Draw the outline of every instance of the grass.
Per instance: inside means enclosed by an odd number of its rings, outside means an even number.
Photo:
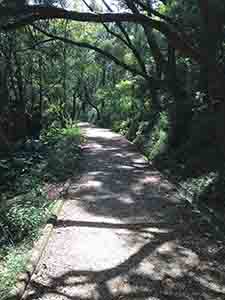
[[[29,245],[25,245],[18,247],[12,247],[5,249],[6,253],[5,256],[3,252],[4,262],[4,263],[0,271],[0,299],[2,300],[7,299],[8,295],[12,289],[16,284],[17,280],[17,274],[25,270],[25,268],[27,261],[27,254],[30,249],[32,244],[27,244]]]
[[[62,129],[56,128],[52,128],[42,135],[41,139],[38,145],[33,141],[28,142],[15,152],[13,158],[4,159],[0,161],[0,178],[2,183],[0,187],[1,196],[0,201],[0,213],[1,217],[0,224],[0,300],[6,299],[10,291],[15,287],[17,275],[24,270],[26,263],[29,251],[32,247],[33,241],[37,239],[42,228],[50,217],[52,209],[54,205],[54,197],[50,200],[48,188],[49,183],[54,186],[54,184],[63,183],[69,178],[79,172],[79,163],[81,152],[79,146],[81,139],[79,128],[74,125]]]

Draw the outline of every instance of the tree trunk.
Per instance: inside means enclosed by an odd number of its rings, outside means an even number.
[[[72,113],[71,117],[72,121],[75,121],[76,113],[76,96],[75,91],[73,95],[72,109]]]
[[[167,78],[168,86],[169,90],[173,97],[173,103],[169,109],[170,117],[170,123],[169,142],[172,147],[179,147],[183,143],[184,143],[187,138],[191,120],[192,118],[192,106],[190,102],[192,100],[188,98],[188,94],[182,86],[182,84],[177,76],[176,61],[175,49],[169,44],[168,53],[168,63]]]
[[[90,97],[87,86],[84,84],[85,99],[89,105],[95,109],[97,114],[97,121],[100,121],[101,119],[101,115],[100,111],[97,106],[98,105],[96,105],[93,103],[92,102],[90,99]]]
[[[201,67],[205,72],[207,90],[209,101],[209,109],[213,115],[211,127],[214,129],[214,137],[216,140],[218,146],[224,157],[225,153],[225,84],[224,65],[219,63],[220,50],[222,49],[224,37],[224,20],[225,6],[224,1],[214,0],[199,0],[199,6],[201,14],[202,23],[201,30],[202,34],[201,49],[203,54],[204,60]]]
[[[41,115],[42,117],[43,109],[43,77],[42,70],[43,72],[42,67],[43,61],[41,55],[39,58],[39,112]]]
[[[5,134],[3,129],[2,128],[0,124],[0,152],[9,153],[11,152],[10,142],[8,140]]]
[[[212,127],[214,131],[214,137],[217,143],[218,148],[223,157],[225,157],[225,84],[224,75],[221,71],[217,65],[218,68],[210,71],[208,74],[208,86],[210,105],[210,110],[212,114],[214,114],[213,122]]]

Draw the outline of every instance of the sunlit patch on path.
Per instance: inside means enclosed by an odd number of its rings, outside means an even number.
[[[58,300],[168,300],[200,300],[225,300],[225,276],[224,259],[221,255],[224,242],[214,239],[207,227],[178,196],[174,194],[174,190],[170,183],[163,178],[160,173],[150,167],[145,160],[125,138],[108,130],[92,127],[87,124],[81,124],[87,141],[83,148],[84,154],[82,179],[78,182],[72,182],[64,207],[39,266],[37,273],[33,277],[25,298],[27,299]]]

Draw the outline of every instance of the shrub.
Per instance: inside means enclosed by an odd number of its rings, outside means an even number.
[[[15,286],[17,278],[17,274],[25,269],[25,267],[27,260],[27,252],[29,249],[29,247],[19,247],[21,248],[13,249],[8,249],[8,253],[5,258],[5,262],[4,266],[0,269],[0,299],[3,300],[7,300],[10,293],[13,286]],[[1,258],[1,252],[0,254],[0,260]]]
[[[2,244],[7,245],[10,241],[14,243],[21,242],[25,238],[29,237],[31,240],[35,237],[37,232],[40,227],[46,220],[50,215],[50,204],[47,200],[46,194],[36,187],[36,189],[34,189],[30,192],[26,194],[22,194],[11,199],[10,200],[2,201],[0,211],[1,216],[0,227],[1,236],[4,237],[1,241]]]
[[[167,147],[168,137],[168,133],[169,123],[167,114],[163,113],[161,113],[155,125],[152,129],[149,136],[148,141],[146,144],[145,148],[145,152],[147,156],[150,160],[152,160],[157,156],[161,154],[166,151]]]
[[[17,273],[22,271],[25,265],[28,251],[32,246],[32,242],[36,237],[42,225],[44,225],[51,214],[51,209],[55,202],[47,200],[47,187],[44,186],[44,181],[51,179],[57,188],[56,181],[63,181],[76,172],[79,166],[80,150],[79,146],[81,139],[79,128],[75,125],[69,124],[64,129],[53,126],[42,134],[41,141],[37,143],[31,140],[28,144],[22,145],[18,151],[14,153],[14,157],[0,161],[0,170],[5,172],[0,176],[5,180],[1,187],[0,202],[0,213],[1,217],[0,222],[0,299],[6,299],[10,291],[15,285]]]
[[[61,181],[66,180],[69,176],[73,176],[79,168],[79,158],[81,153],[80,144],[82,139],[79,127],[73,124],[69,124],[64,128],[60,128],[52,126],[42,137],[43,141],[48,145],[48,155],[46,165],[44,171],[45,175],[45,179],[53,181]]]
[[[59,181],[67,179],[70,176],[74,175],[77,170],[78,170],[79,166],[79,159],[81,152],[80,148],[77,142],[78,141],[71,136],[68,138],[61,138],[54,146],[49,152],[48,160],[47,161],[46,172],[45,177],[49,179]]]

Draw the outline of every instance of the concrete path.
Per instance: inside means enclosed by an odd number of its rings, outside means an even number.
[[[39,266],[38,271],[33,277],[25,298],[29,300],[33,299],[50,300],[141,300],[192,300],[214,300],[225,299],[225,273],[223,243],[214,238],[206,223],[201,220],[198,213],[191,210],[187,203],[177,197],[172,185],[163,178],[160,173],[151,168],[144,159],[125,138],[108,130],[91,127],[87,124],[82,124],[87,143],[84,150],[83,171],[81,181],[72,183],[69,192],[69,196],[65,203],[61,214]]]

